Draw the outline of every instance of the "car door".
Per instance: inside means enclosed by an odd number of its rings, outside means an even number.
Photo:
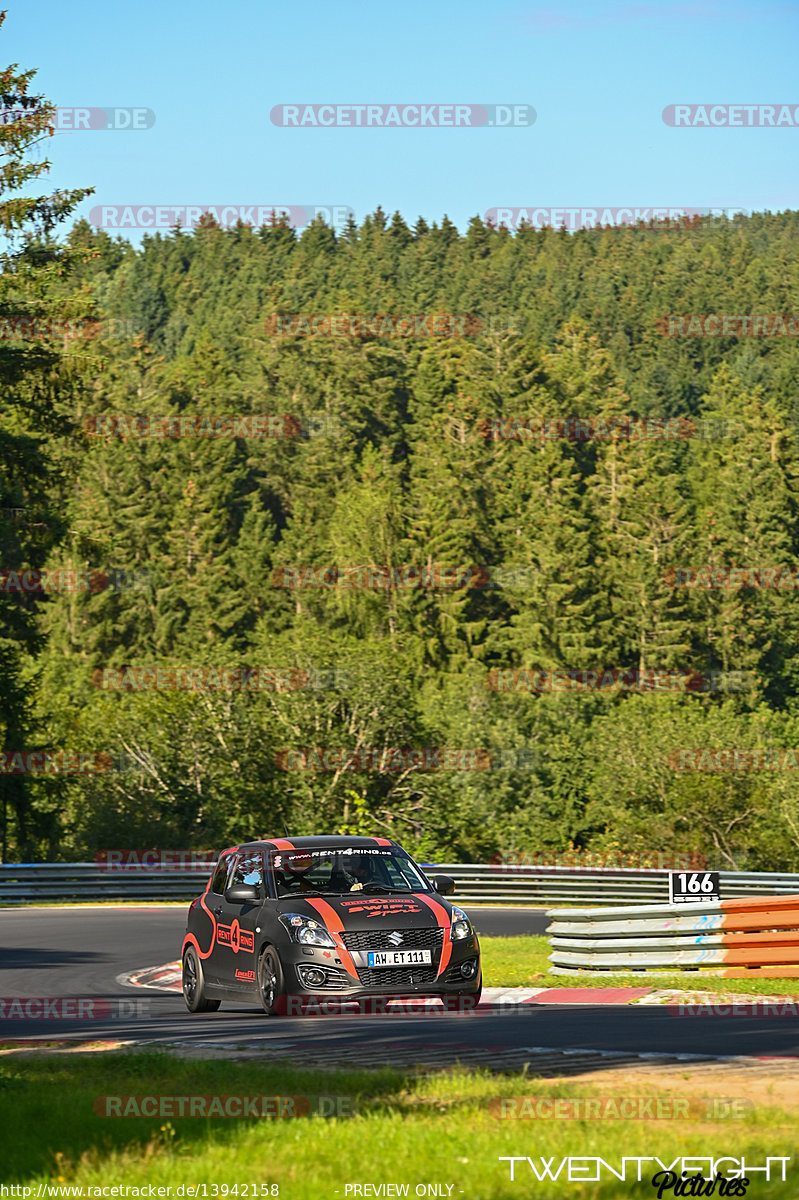
[[[251,991],[255,981],[255,959],[256,931],[264,899],[264,867],[262,850],[244,850],[237,852],[227,879],[226,890],[239,885],[253,886],[258,890],[258,902],[234,903],[224,897],[212,897],[217,910],[216,944],[213,957],[217,980],[223,986],[239,990]]]
[[[197,919],[203,926],[202,930],[194,930],[200,941],[200,946],[205,946],[210,940],[211,950],[204,964],[204,972],[208,981],[213,984],[219,981],[219,973],[217,962],[219,948],[217,938],[218,922],[222,915],[225,890],[235,857],[235,851],[229,851],[220,855],[214,870],[209,888],[206,893],[200,900],[200,907],[203,913],[198,912]],[[204,925],[209,921],[211,926],[206,937]]]

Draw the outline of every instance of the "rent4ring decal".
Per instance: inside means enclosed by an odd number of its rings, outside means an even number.
[[[217,942],[222,945],[230,946],[234,953],[254,951],[254,934],[241,929],[238,919],[234,919],[231,925],[218,924],[217,929]]]

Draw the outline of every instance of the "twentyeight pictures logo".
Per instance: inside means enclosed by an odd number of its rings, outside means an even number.
[[[481,104],[467,103],[425,104],[411,103],[377,103],[367,104],[315,103],[277,104],[270,111],[270,122],[276,126],[290,128],[495,128],[530,127],[536,122],[536,110],[529,104]]]
[[[671,1162],[665,1162],[654,1156],[627,1156],[610,1162],[595,1156],[565,1157],[499,1156],[497,1161],[509,1163],[509,1180],[529,1183],[549,1181],[572,1182],[596,1182],[612,1179],[628,1182],[652,1181],[659,1197],[672,1188],[674,1195],[708,1195],[711,1191],[678,1191],[674,1185],[687,1176],[704,1181],[742,1181],[743,1190],[719,1189],[718,1195],[744,1195],[749,1182],[749,1176],[756,1176],[759,1182],[786,1181],[786,1164],[792,1161],[790,1156],[766,1157],[765,1163],[730,1156],[716,1157],[711,1154],[676,1158]]]

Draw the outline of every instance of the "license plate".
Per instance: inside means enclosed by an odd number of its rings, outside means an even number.
[[[367,967],[385,967],[404,966],[416,964],[431,964],[431,954],[430,950],[393,950],[389,951],[371,951],[367,953]]]

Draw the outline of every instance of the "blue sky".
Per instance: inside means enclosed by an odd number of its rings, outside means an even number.
[[[413,223],[420,214],[430,222],[447,214],[460,228],[492,207],[684,206],[780,210],[797,206],[799,128],[672,128],[660,115],[667,104],[799,104],[796,64],[799,4],[719,2],[628,4],[406,1],[395,5],[366,0],[214,3],[204,0],[183,4],[146,0],[107,6],[77,0],[9,0],[1,60],[37,68],[36,89],[60,106],[140,106],[156,113],[153,128],[137,131],[96,130],[59,134],[47,143],[53,187],[95,186],[96,194],[79,209],[80,216],[101,205],[336,205],[350,207],[359,221],[379,204]],[[530,103],[537,112],[536,124],[525,128],[281,128],[269,121],[273,105],[284,104]]]

